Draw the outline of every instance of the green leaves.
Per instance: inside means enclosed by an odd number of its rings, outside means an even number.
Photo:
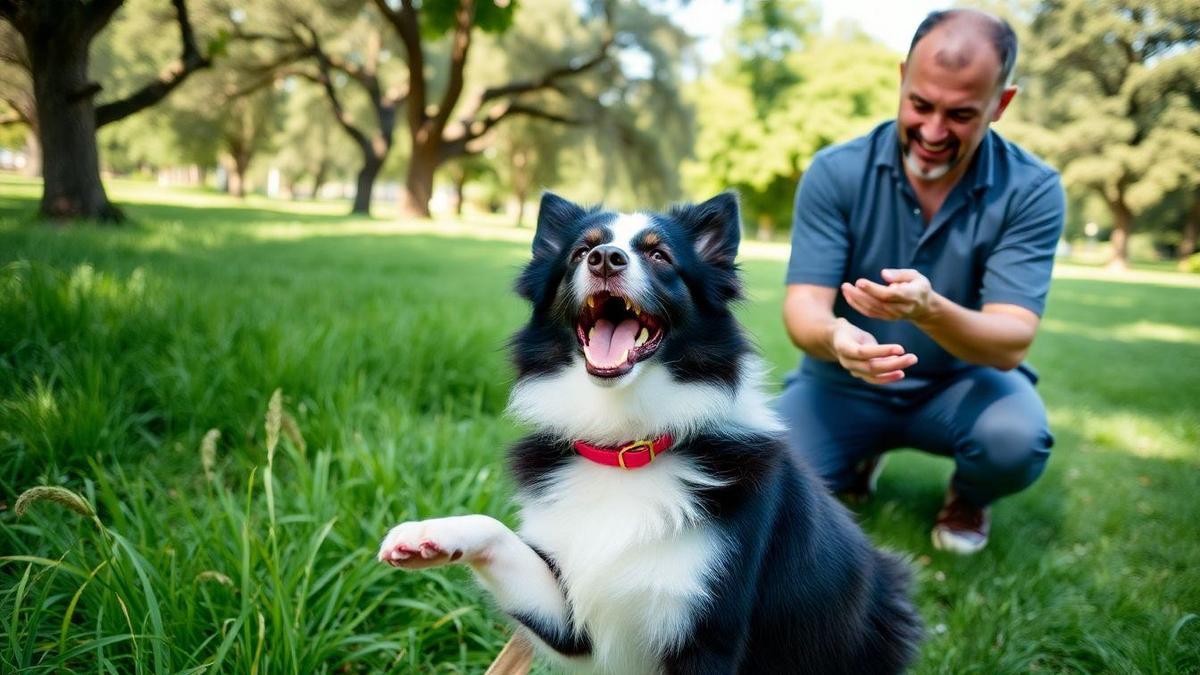
[[[764,88],[764,74],[753,62],[759,57],[736,54],[716,67],[716,74],[693,85],[689,97],[696,109],[699,129],[694,160],[684,164],[683,172],[690,192],[707,195],[733,186],[740,190],[749,223],[761,222],[764,227],[788,224],[794,188],[816,152],[831,144],[847,140],[865,132],[894,112],[898,93],[897,54],[860,36],[847,38],[810,37],[803,50],[783,53],[783,60],[774,65],[787,73],[771,76],[773,84]]]
[[[487,33],[503,33],[511,27],[519,4],[519,0],[476,0],[467,4],[459,0],[428,0],[420,4],[421,28],[426,37],[435,39],[454,29],[460,7],[465,4],[472,5],[472,26]]]
[[[1014,110],[1024,123],[1006,126],[1015,140],[1027,144],[1061,170],[1064,182],[1076,195],[1090,193],[1100,196],[1111,210],[1113,222],[1120,228],[1127,219],[1125,214],[1142,214],[1166,200],[1174,190],[1189,190],[1200,183],[1200,52],[1194,37],[1198,11],[1192,5],[1171,0],[1105,0],[1065,0],[1041,5],[1030,26],[1025,44],[1022,87],[1028,90]],[[1118,261],[1125,254],[1118,248]]]

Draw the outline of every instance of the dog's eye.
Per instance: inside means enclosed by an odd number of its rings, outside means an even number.
[[[670,258],[665,252],[658,248],[650,250],[649,257],[653,260],[660,262],[667,263],[671,262]]]
[[[580,262],[589,250],[587,246],[582,246],[574,250],[571,256],[571,262]]]

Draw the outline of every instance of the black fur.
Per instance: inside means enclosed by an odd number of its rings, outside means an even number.
[[[712,588],[713,599],[699,612],[689,638],[677,652],[661,654],[663,670],[673,673],[896,673],[910,664],[922,633],[920,619],[908,597],[909,573],[901,561],[872,547],[844,507],[834,499],[806,466],[798,466],[778,436],[712,428],[678,442],[669,452],[684,457],[726,482],[719,488],[694,488],[710,521],[731,544],[730,553]],[[751,348],[728,307],[741,293],[734,260],[739,234],[736,198],[727,193],[700,205],[679,207],[652,218],[653,229],[671,252],[672,266],[654,269],[654,297],[645,308],[664,318],[669,329],[655,358],[662,361],[677,381],[702,381],[732,388],[739,383],[741,362]],[[532,258],[517,284],[519,292],[533,303],[532,319],[511,341],[519,379],[546,375],[568,366],[579,349],[573,328],[577,310],[569,305],[570,255],[589,229],[613,221],[615,214],[597,209],[584,209],[553,195],[544,196]],[[570,440],[539,432],[518,442],[510,451],[510,468],[521,492],[537,496],[561,467],[577,459]],[[585,629],[542,626],[517,617],[552,647],[570,656],[586,654],[590,647]],[[543,555],[556,574],[555,561]]]

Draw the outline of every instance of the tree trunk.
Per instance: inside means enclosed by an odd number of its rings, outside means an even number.
[[[455,217],[462,217],[463,206],[465,199],[465,186],[467,179],[467,171],[464,169],[455,175],[454,182],[455,201],[454,210]]]
[[[1200,237],[1200,190],[1193,194],[1192,204],[1185,219],[1183,233],[1177,251],[1180,258],[1188,257],[1196,252],[1197,244]]]
[[[757,220],[757,227],[756,240],[761,241],[768,242],[773,239],[775,227],[774,220],[770,215],[764,214],[760,214]]]
[[[328,160],[322,159],[319,163],[313,178],[312,190],[310,198],[314,200],[318,198],[321,189],[326,181],[330,163]]]
[[[415,146],[407,171],[404,191],[401,196],[400,212],[402,216],[427,219],[431,217],[429,203],[432,197],[434,173],[438,164],[436,154],[426,151],[420,151]]]
[[[515,226],[519,228],[523,226],[523,221],[526,204],[526,200],[528,195],[526,190],[520,190],[516,192],[517,204],[517,209]]]
[[[31,61],[38,118],[39,139],[42,150],[43,194],[39,212],[43,217],[61,220],[83,218],[116,221],[121,219],[121,213],[108,199],[100,178],[93,97],[98,88],[87,80],[88,54],[91,36],[86,30],[66,21],[56,24],[58,29],[52,39],[25,40]]]
[[[232,196],[244,199],[246,191],[246,173],[251,159],[238,152],[231,152],[224,162],[227,176],[226,192]]]
[[[364,158],[364,163],[358,174],[356,190],[351,214],[370,216],[373,186],[383,166],[383,160],[367,154]]]
[[[1125,203],[1123,194],[1119,194],[1116,199],[1107,202],[1114,219],[1114,229],[1111,236],[1111,240],[1113,255],[1107,266],[1109,269],[1120,270],[1128,269],[1128,241],[1133,219],[1132,213]]]

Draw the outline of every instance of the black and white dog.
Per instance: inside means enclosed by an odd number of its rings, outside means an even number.
[[[734,260],[741,235],[737,199],[731,193],[662,214],[621,214],[580,206],[548,193],[542,199],[531,260],[518,280],[517,290],[534,305],[530,322],[511,340],[517,376],[509,411],[535,430],[511,449],[509,458],[522,506],[520,535],[491,517],[472,515],[403,523],[386,534],[378,558],[408,570],[456,562],[467,564],[504,610],[570,667],[602,673],[893,673],[909,664],[921,634],[920,621],[907,596],[908,574],[901,562],[873,548],[843,507],[784,448],[782,431],[760,386],[762,368],[729,308],[741,293]]]

